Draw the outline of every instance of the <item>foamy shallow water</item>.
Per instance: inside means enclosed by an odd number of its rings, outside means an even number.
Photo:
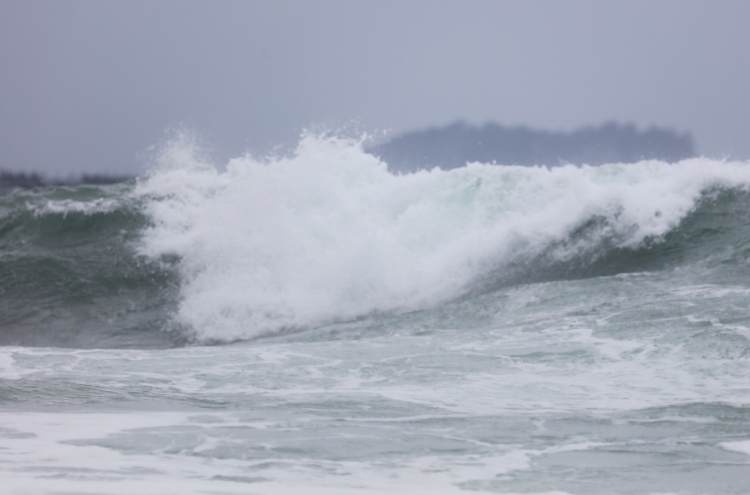
[[[726,315],[750,301],[749,291],[731,286],[674,284],[679,275],[646,273],[513,287],[423,312],[372,318],[296,334],[231,345],[163,350],[84,350],[5,348],[1,352],[4,412],[0,413],[0,460],[4,485],[13,493],[309,493],[611,493],[744,493],[750,481],[750,457],[745,448],[750,438],[750,383],[747,379],[747,339],[744,327],[706,324],[711,313]]]

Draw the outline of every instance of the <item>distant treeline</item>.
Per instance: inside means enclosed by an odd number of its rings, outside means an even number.
[[[633,125],[610,122],[597,127],[586,127],[569,133],[534,130],[524,127],[506,127],[492,123],[477,127],[458,122],[445,127],[409,132],[396,137],[385,143],[371,147],[369,151],[378,155],[388,164],[389,170],[397,172],[411,172],[422,169],[437,167],[448,169],[464,166],[468,162],[494,163],[506,165],[534,165],[555,166],[568,163],[577,164],[600,165],[606,163],[632,163],[645,159],[655,159],[672,162],[695,156],[694,141],[689,133],[677,133],[673,131],[654,127],[641,132]]]
[[[5,189],[20,188],[27,189],[36,187],[51,186],[74,185],[102,185],[113,184],[128,181],[135,177],[129,176],[99,174],[84,174],[77,178],[64,180],[60,179],[48,179],[38,173],[31,173],[0,171],[0,189]]]

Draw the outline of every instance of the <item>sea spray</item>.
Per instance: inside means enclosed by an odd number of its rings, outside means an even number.
[[[408,175],[390,175],[384,162],[362,150],[361,141],[324,135],[304,135],[292,156],[258,160],[248,156],[232,159],[222,171],[205,160],[192,143],[183,139],[169,143],[161,153],[161,166],[135,188],[152,223],[143,233],[139,252],[152,259],[168,256],[177,257],[181,281],[180,303],[175,319],[198,341],[231,341],[354,319],[371,314],[410,311],[437,305],[475,290],[478,283],[494,287],[510,276],[512,266],[586,259],[593,262],[611,249],[631,250],[659,242],[694,210],[702,195],[713,188],[745,188],[750,182],[750,167],[743,163],[724,163],[701,158],[670,164],[656,161],[588,167],[567,166],[551,168],[473,164],[449,171],[435,169]]]

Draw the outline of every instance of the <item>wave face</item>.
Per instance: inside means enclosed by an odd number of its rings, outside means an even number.
[[[0,198],[0,345],[163,348],[193,343],[220,343],[300,330],[377,315],[409,312],[480,295],[509,285],[685,267],[712,270],[744,270],[749,251],[750,165],[695,159],[673,164],[653,161],[588,167],[541,168],[474,164],[449,171],[434,170],[394,176],[377,157],[364,152],[359,142],[335,137],[305,136],[292,157],[258,161],[246,156],[235,159],[220,169],[201,158],[200,151],[186,139],[172,142],[161,151],[158,167],[145,179],[117,186],[37,189]]]
[[[0,197],[0,345],[76,347],[172,347],[185,339],[169,331],[169,308],[177,304],[178,274],[139,255],[133,245],[149,220],[131,194],[133,185],[104,187],[46,188]]]

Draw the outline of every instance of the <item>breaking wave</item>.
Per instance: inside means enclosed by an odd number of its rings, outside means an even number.
[[[150,259],[175,255],[179,260],[182,294],[175,318],[199,340],[226,341],[303,328],[380,313],[411,311],[508,284],[562,277],[593,276],[677,261],[675,243],[692,242],[695,233],[679,231],[688,217],[701,224],[699,216],[728,205],[745,213],[750,172],[748,164],[695,159],[673,164],[653,161],[592,167],[527,167],[474,164],[450,171],[434,170],[394,176],[378,158],[363,151],[358,141],[326,136],[304,136],[293,156],[260,161],[247,156],[231,160],[223,171],[202,160],[190,142],[176,141],[162,153],[162,167],[136,187],[135,195],[144,202],[144,211],[154,223],[144,231],[139,252]]]
[[[527,167],[474,164],[448,171],[436,170],[393,176],[379,158],[363,151],[360,141],[335,137],[304,135],[292,156],[259,160],[246,156],[231,160],[225,167],[213,166],[189,140],[179,139],[162,148],[158,165],[148,176],[130,184],[100,187],[48,188],[0,196],[0,344],[78,347],[168,347],[190,343],[228,342],[380,314],[418,310],[514,284],[686,266],[692,263],[746,264],[750,245],[748,220],[750,165],[698,158],[672,164],[654,161],[587,167]]]

